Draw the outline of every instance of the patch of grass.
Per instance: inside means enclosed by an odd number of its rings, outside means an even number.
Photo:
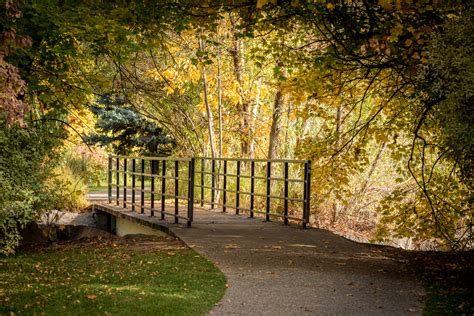
[[[88,192],[106,191],[108,190],[108,184],[106,183],[101,183],[100,185],[94,184],[89,184],[88,187]]]
[[[423,311],[423,315],[474,315],[474,302],[473,298],[474,288],[474,251],[468,251],[464,252],[420,252],[411,254],[410,262],[411,268],[421,280],[424,283],[427,295],[425,307]]]
[[[21,253],[0,260],[0,314],[62,314],[81,315],[102,314],[125,315],[137,314],[202,315],[221,299],[225,290],[225,277],[214,265],[190,249],[175,249],[171,250],[141,249],[127,245],[110,243],[105,246],[89,245],[58,250],[46,249],[38,251]]]
[[[442,283],[436,283],[426,282],[427,286],[427,299],[425,307],[423,311],[423,315],[473,315],[474,313],[473,299],[472,297],[474,292],[471,285],[471,289],[449,285]],[[471,283],[473,281],[471,277]]]

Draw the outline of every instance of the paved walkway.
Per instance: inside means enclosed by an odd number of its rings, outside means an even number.
[[[422,313],[424,291],[422,286],[408,273],[404,271],[394,255],[398,250],[386,247],[356,243],[323,230],[315,229],[304,230],[296,226],[285,226],[277,222],[264,222],[260,219],[250,219],[244,216],[195,209],[193,226],[189,228],[160,221],[147,215],[132,214],[133,218],[140,217],[164,226],[198,252],[213,261],[226,275],[228,282],[228,288],[223,299],[209,314],[216,315],[413,315],[417,315]]]
[[[421,314],[423,306],[422,298],[424,294],[422,286],[414,280],[412,276],[403,271],[400,264],[387,255],[396,250],[384,247],[356,243],[323,230],[315,229],[304,230],[295,226],[286,227],[280,223],[266,223],[259,219],[250,219],[246,217],[207,211],[196,211],[192,229],[170,226],[173,232],[195,250],[215,262],[228,278],[228,289],[221,303],[212,310],[210,314],[223,315],[299,315],[303,314],[322,315],[382,315]]]

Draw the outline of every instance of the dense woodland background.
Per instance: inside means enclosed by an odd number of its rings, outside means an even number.
[[[473,6],[457,1],[320,1],[316,0],[270,1],[143,1],[5,0],[0,5],[0,232],[3,253],[12,253],[19,242],[19,228],[44,212],[52,209],[77,210],[84,206],[84,194],[89,186],[104,183],[107,153],[152,155],[264,158],[312,159],[312,225],[364,240],[383,241],[414,249],[471,249],[473,234],[473,142],[472,124],[474,115]]]

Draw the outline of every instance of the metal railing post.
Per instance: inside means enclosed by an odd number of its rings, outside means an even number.
[[[305,163],[304,168],[304,189],[303,220],[303,228],[306,228],[309,223],[310,209],[310,195],[311,173],[311,161],[309,160]]]
[[[135,175],[136,169],[136,159],[132,159],[132,208],[131,206],[132,211],[135,211],[136,191],[135,193],[136,179]]]
[[[239,160],[237,160],[237,164],[236,181],[236,214],[239,214],[240,200],[240,177],[241,165],[241,161]]]
[[[224,160],[223,174],[223,212],[226,212],[227,193],[227,160]]]
[[[204,185],[205,181],[204,177],[205,173],[204,174],[205,167],[205,163],[204,159],[201,159],[201,200],[200,204],[202,208],[204,205]]]
[[[195,160],[196,159],[192,158],[189,162],[189,176],[188,199],[188,215],[187,226],[190,227],[193,220],[194,202],[194,183],[195,173],[194,169],[195,165]]]
[[[284,165],[284,211],[284,224],[287,225],[288,225],[288,207],[289,189],[289,183],[288,179],[289,171],[289,166],[288,162],[285,162]]]
[[[144,193],[145,187],[145,175],[144,177],[145,169],[145,160],[143,159],[141,159],[141,202],[141,207],[140,211],[142,215],[144,212],[144,203],[145,191]]]
[[[156,174],[155,165],[155,160],[150,160],[151,178],[151,184],[150,191],[151,189],[150,206],[150,210],[151,216],[154,216],[154,206],[155,192],[154,194],[155,188],[155,172]]]
[[[110,204],[112,201],[112,158],[110,155],[108,158],[108,203]]]
[[[124,163],[123,161],[124,167],[123,165],[124,176],[123,174],[124,181],[123,196],[124,194],[123,201],[123,208],[126,208],[127,204],[126,202],[127,200],[127,160],[128,159],[124,158]]]
[[[179,221],[179,217],[178,219],[179,213],[178,199],[179,191],[179,178],[178,180],[179,174],[179,163],[176,159],[174,169],[174,173],[175,178],[174,185],[174,198],[175,214],[175,218],[174,222],[177,224]]]
[[[251,183],[250,202],[250,218],[253,218],[254,216],[254,201],[255,185],[254,187],[255,181],[255,162],[253,159],[251,162]]]
[[[270,221],[270,201],[271,187],[271,162],[269,161],[267,162],[266,179],[266,206],[265,219],[266,221]]]
[[[212,162],[211,187],[211,209],[214,209],[215,205],[215,162],[214,158],[212,158]]]
[[[164,220],[165,218],[165,203],[166,183],[166,160],[164,160],[163,159],[162,164],[161,191],[161,219]]]
[[[120,180],[119,182],[120,177],[119,173],[120,167],[120,161],[118,157],[116,159],[116,203],[117,207],[119,205],[120,193]]]

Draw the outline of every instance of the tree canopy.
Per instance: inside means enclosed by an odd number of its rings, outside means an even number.
[[[473,9],[471,4],[459,2],[365,1],[325,1],[315,0],[281,1],[266,0],[246,1],[19,1],[7,0],[0,7],[1,34],[0,57],[0,118],[5,129],[17,125],[28,130],[52,128],[67,131],[66,136],[55,133],[50,137],[61,138],[54,149],[60,153],[66,142],[80,142],[89,134],[89,140],[117,153],[140,152],[177,155],[232,156],[262,158],[303,158],[312,160],[314,173],[312,189],[314,225],[378,240],[409,240],[413,243],[426,242],[454,249],[472,248],[473,156],[473,138],[471,124],[473,120]],[[109,99],[103,96],[120,96],[125,102]]]

